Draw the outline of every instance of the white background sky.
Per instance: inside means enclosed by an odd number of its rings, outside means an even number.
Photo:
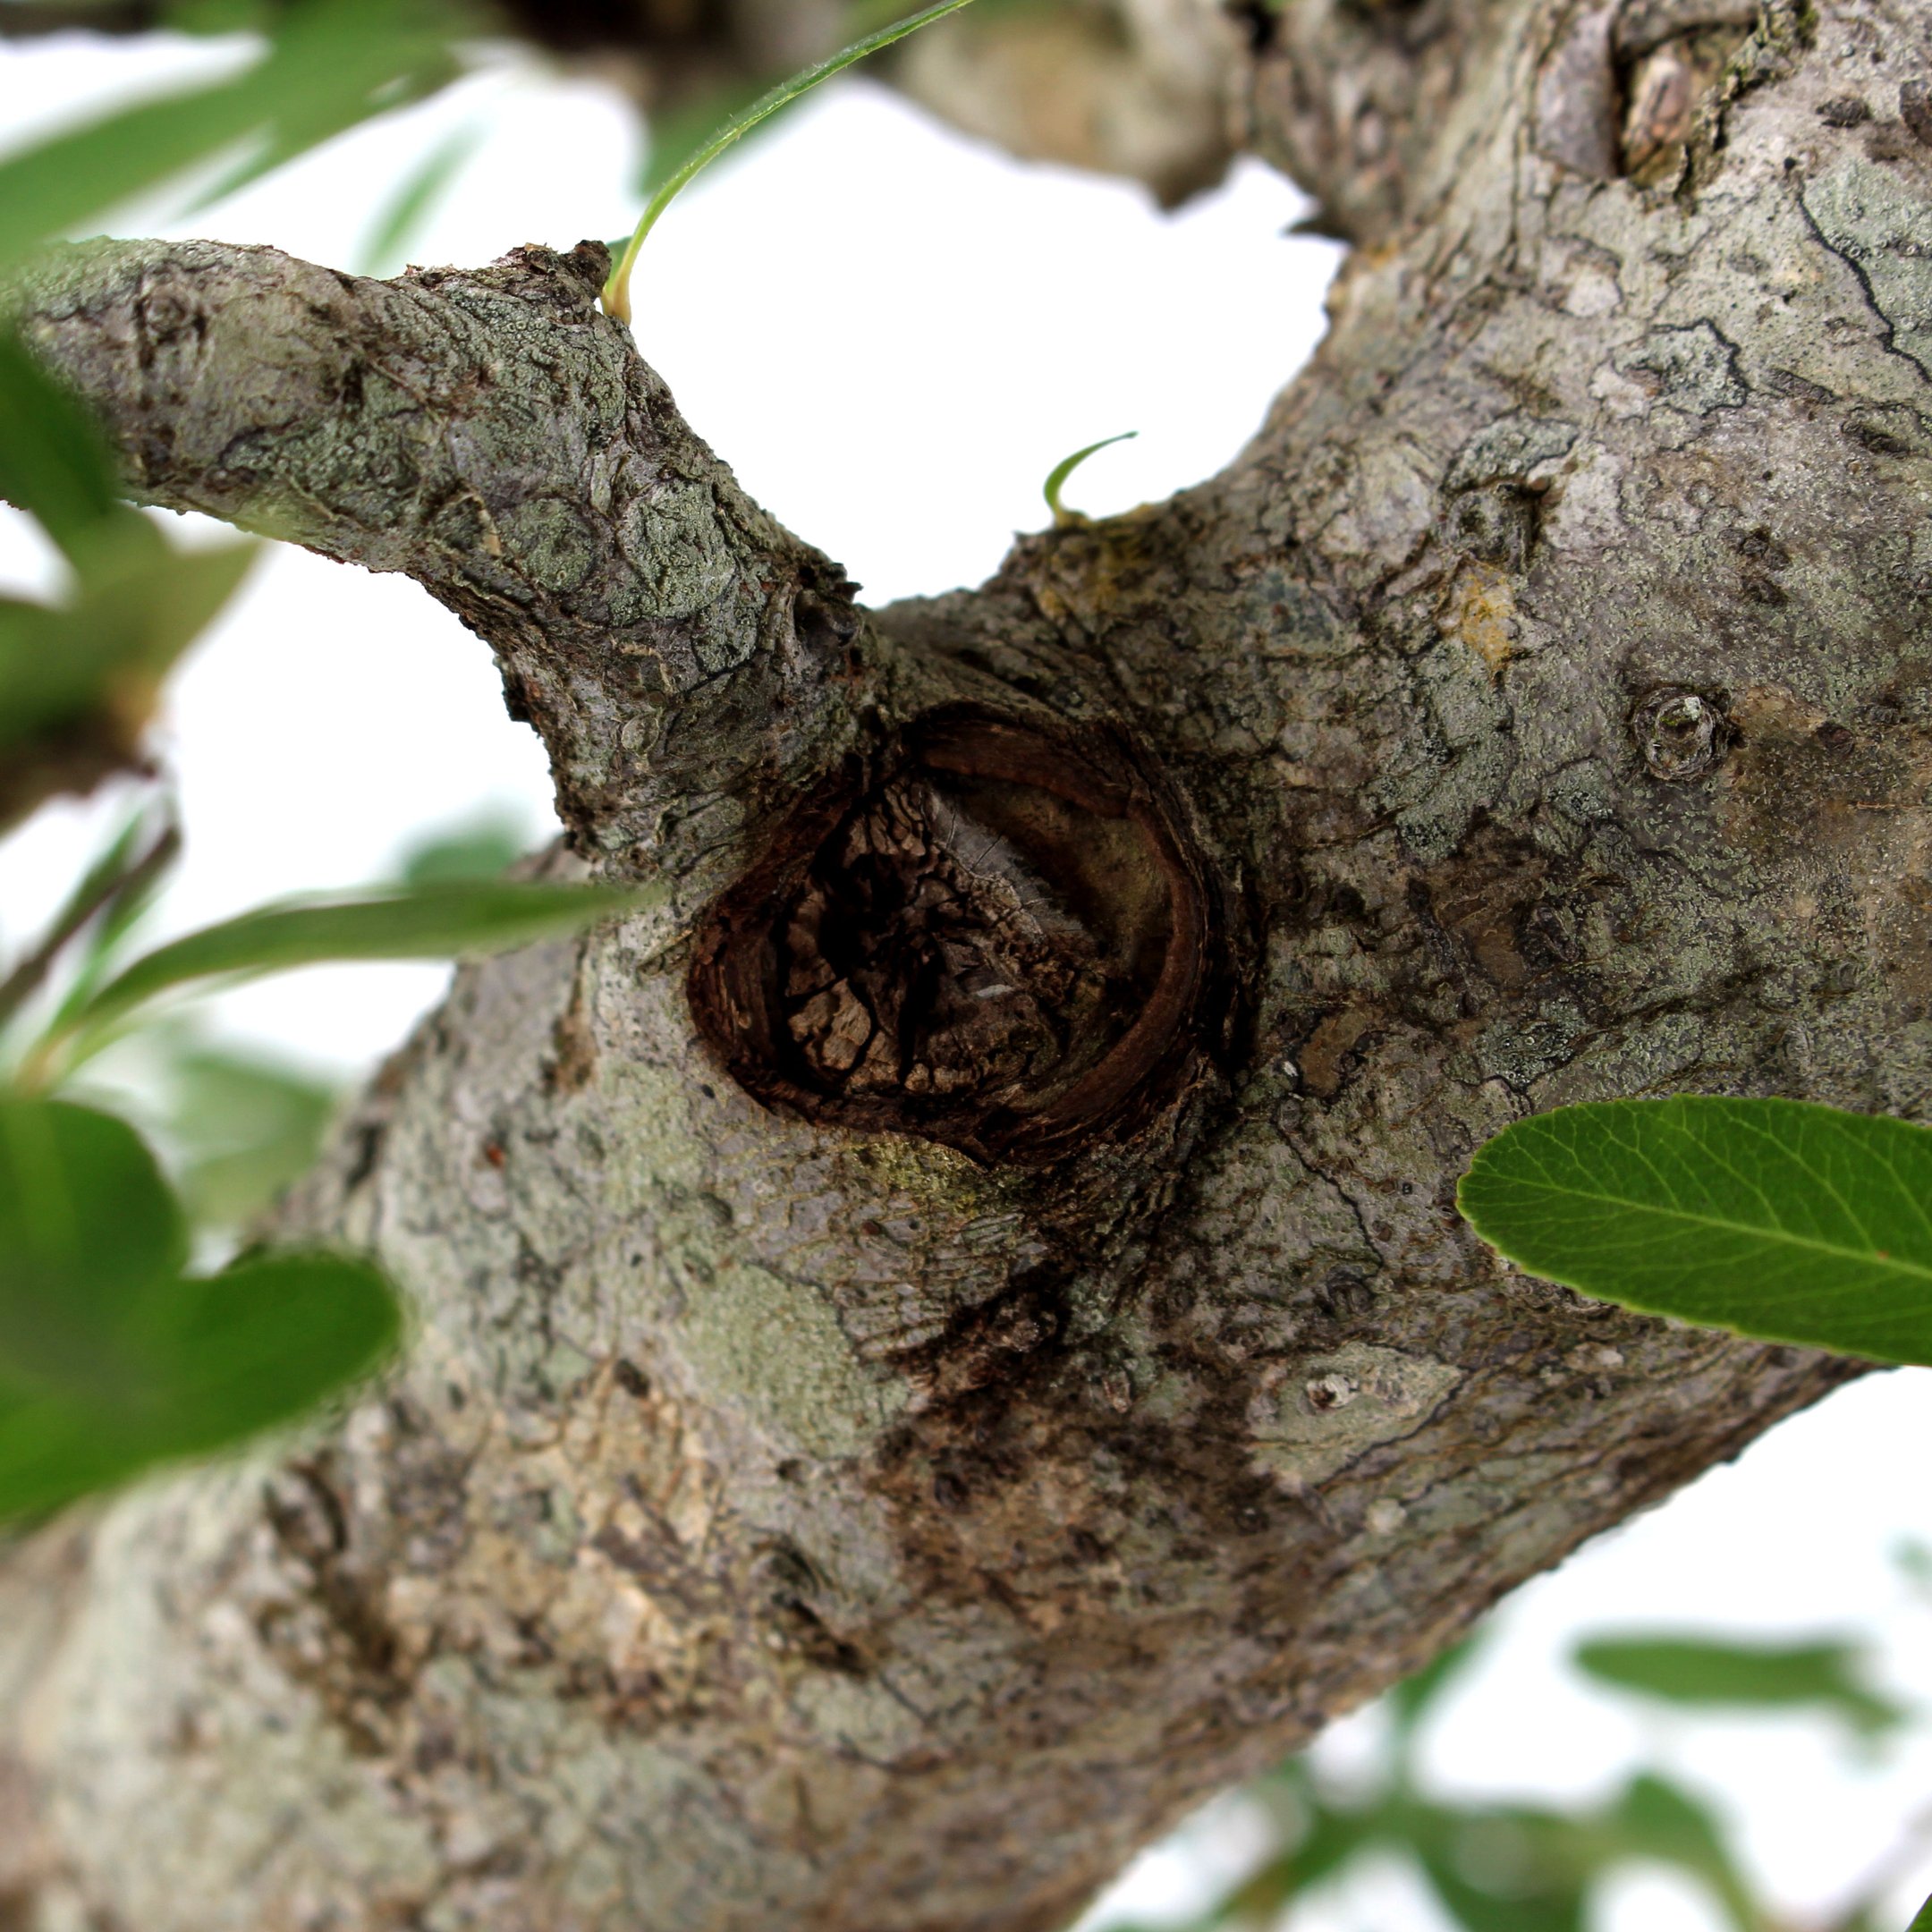
[[[946,133],[886,93],[848,80],[707,178],[660,225],[639,269],[636,333],[688,415],[774,513],[845,563],[875,600],[978,580],[994,568],[1015,529],[1041,524],[1040,479],[1069,450],[1125,428],[1140,437],[1098,457],[1069,488],[1081,508],[1113,512],[1193,481],[1225,462],[1318,338],[1333,247],[1283,233],[1304,208],[1291,187],[1255,164],[1175,217],[1123,184],[1017,165]],[[1932,1538],[1928,1376],[1907,1370],[1846,1391],[1512,1599],[1487,1656],[1446,1704],[1428,1745],[1430,1778],[1461,1792],[1564,1799],[1605,1791],[1640,1762],[1661,1762],[1739,1816],[1750,1860],[1797,1924],[1817,1923],[1932,1801],[1932,1727],[1868,1761],[1807,1722],[1671,1720],[1584,1690],[1562,1660],[1583,1632],[1641,1625],[1796,1635],[1863,1630],[1880,1644],[1890,1689],[1932,1711],[1932,1608],[1911,1597],[1888,1555],[1902,1537]],[[160,919],[175,930],[286,893],[375,878],[414,836],[499,805],[526,818],[534,841],[552,821],[538,741],[505,717],[485,648],[402,579],[373,579],[283,547],[175,680],[157,744],[180,778],[189,852]],[[448,130],[475,123],[486,142],[410,253],[424,262],[479,263],[521,242],[616,236],[634,219],[638,130],[614,95],[507,61],[423,107],[364,130],[218,208],[180,218],[180,199],[124,212],[115,232],[216,234],[355,267],[379,206],[410,162]],[[359,967],[295,974],[225,998],[219,1026],[335,1068],[360,1069],[397,1039],[445,982],[438,969]],[[0,46],[0,148],[121,95],[233,59],[233,48],[65,40]],[[109,798],[50,811],[0,848],[0,948],[33,928],[114,814]],[[1179,1845],[1144,1859],[1116,1902],[1145,1914],[1185,1908],[1212,1869],[1238,1868],[1249,1836],[1225,1807]],[[1438,1922],[1415,1889],[1388,1873],[1347,1888],[1303,1921],[1312,1932],[1433,1932]],[[1616,1887],[1594,1932],[1705,1932],[1716,1921],[1674,1880],[1638,1874]],[[23,520],[0,510],[0,589],[45,588],[50,566]],[[1321,1748],[1339,1765],[1360,1756],[1373,1715],[1341,1726]],[[1894,1899],[1899,1928],[1932,1880],[1931,1848]]]

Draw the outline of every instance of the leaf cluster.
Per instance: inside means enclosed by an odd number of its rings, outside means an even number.
[[[134,946],[143,915],[180,848],[171,824],[145,809],[121,830],[0,987],[0,1520],[39,1513],[158,1463],[239,1443],[350,1385],[385,1360],[402,1331],[396,1293],[367,1261],[334,1253],[250,1254],[217,1273],[190,1273],[190,1227],[233,1228],[309,1163],[335,1101],[326,1083],[234,1050],[211,1046],[169,1015],[182,996],[323,961],[434,958],[485,953],[570,933],[641,902],[635,888],[521,882],[500,877],[504,827],[478,827],[418,854],[408,869],[417,881],[357,896],[267,907],[142,951]],[[172,1185],[136,1129],[113,1114],[63,1097],[106,1046],[133,1035],[160,1047],[165,1131],[178,1155],[182,1178]]]
[[[1325,1773],[1315,1757],[1297,1758],[1250,1785],[1245,1795],[1267,1822],[1275,1847],[1180,1932],[1292,1932],[1314,1898],[1370,1861],[1395,1860],[1419,1877],[1449,1921],[1465,1932],[1583,1932],[1605,1884],[1633,1866],[1661,1867],[1678,1873],[1701,1892],[1732,1932],[1777,1932],[1779,1919],[1755,1890],[1722,1813],[1659,1769],[1644,1769],[1605,1797],[1567,1808],[1528,1803],[1462,1803],[1430,1792],[1416,1760],[1426,1727],[1477,1651],[1466,1642],[1387,1695],[1373,1764],[1343,1783]],[[1575,1649],[1572,1663],[1597,1687],[1695,1715],[1721,1711],[1783,1715],[1800,1710],[1836,1722],[1861,1739],[1897,1729],[1909,1714],[1869,1688],[1869,1659],[1853,1644],[1751,1645],[1690,1636],[1647,1634],[1589,1640]],[[1875,1900],[1860,1898],[1843,1910],[1827,1932],[1878,1932]]]

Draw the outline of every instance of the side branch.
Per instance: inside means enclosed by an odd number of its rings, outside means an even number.
[[[718,781],[704,761],[721,704],[740,716],[773,711],[781,682],[813,682],[823,653],[858,627],[843,572],[761,513],[680,416],[665,387],[595,302],[609,258],[596,242],[565,255],[523,248],[481,272],[422,271],[382,283],[310,266],[271,250],[207,243],[106,242],[60,250],[15,286],[11,304],[29,342],[94,408],[123,456],[129,489],[144,502],[207,513],[369,569],[409,573],[493,645],[511,706],[544,735],[557,775],[560,811],[582,843],[614,854],[651,836],[660,805]]]

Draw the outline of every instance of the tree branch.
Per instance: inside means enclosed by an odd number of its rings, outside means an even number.
[[[1227,472],[1161,506],[1024,538],[992,585],[855,619],[814,556],[744,504],[588,299],[600,262],[521,254],[483,274],[368,285],[243,250],[76,255],[30,304],[36,340],[102,406],[149,495],[217,508],[423,580],[489,635],[552,744],[580,842],[684,881],[677,916],[469,970],[283,1215],[284,1230],[372,1248],[415,1295],[421,1339],[394,1385],[271,1466],[125,1500],[94,1531],[55,1530],[0,1571],[1,1867],[58,1922],[219,1932],[309,1924],[1046,1932],[1155,1830],[1422,1661],[1508,1589],[1859,1370],[1597,1307],[1500,1267],[1457,1219],[1453,1188],[1475,1146],[1518,1114],[1570,1100],[1682,1089],[1780,1093],[1925,1117],[1932,921],[1923,210],[1931,184],[1913,77],[1932,63],[1932,8],[1871,0],[1755,28],[1696,89],[1667,185],[1573,144],[1622,56],[1551,0],[1503,2],[1400,53],[1467,80],[1361,205],[1377,237],[1337,287],[1332,338]],[[1714,728],[1684,740],[1655,726],[1685,692]],[[660,605],[625,611],[620,554]]]
[[[315,268],[271,250],[208,244],[99,243],[55,251],[15,285],[10,299],[31,344],[87,398],[125,456],[129,487],[142,501],[208,513],[375,571],[408,572],[492,644],[513,711],[536,724],[552,753],[563,818],[594,849],[616,855],[655,837],[662,808],[717,783],[716,708],[770,716],[784,666],[796,703],[836,666],[841,634],[857,627],[843,573],[758,512],[678,414],[665,388],[596,305],[609,257],[594,242],[566,257],[530,248],[474,275],[429,270],[386,284]]]

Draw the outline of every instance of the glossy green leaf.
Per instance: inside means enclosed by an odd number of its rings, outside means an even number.
[[[334,1256],[278,1256],[244,1263],[215,1276],[158,1285],[117,1352],[120,1372],[112,1389],[97,1397],[0,1374],[0,1521],[55,1509],[89,1492],[117,1485],[158,1464],[206,1455],[292,1420],[377,1366],[394,1348],[402,1329],[397,1304],[382,1275],[365,1264]]]
[[[1932,1898],[1928,1898],[1921,1907],[1908,1928],[1908,1932],[1932,1932]]]
[[[185,1236],[182,1216],[145,1145],[123,1121],[64,1101],[0,1100],[0,1521],[51,1508],[164,1461],[205,1453],[287,1420],[372,1368],[396,1344],[401,1318],[393,1292],[370,1267],[335,1256],[280,1255],[254,1259],[208,1278],[182,1278]]]
[[[1891,1361],[1932,1363],[1932,1132],[1904,1122],[1785,1100],[1684,1097],[1571,1106],[1515,1123],[1480,1149],[1459,1191],[1462,1211],[1482,1237],[1530,1272],[1631,1308],[1763,1337]]]
[[[499,951],[574,931],[612,915],[637,908],[657,894],[625,886],[472,881],[346,899],[266,908],[184,936],[138,960],[99,989],[76,1018],[80,1025],[99,1026],[168,990],[195,980],[260,974],[326,962],[441,958]]]
[[[1865,1685],[1861,1654],[1854,1646],[1837,1642],[1785,1645],[1667,1637],[1590,1639],[1573,1653],[1577,1666],[1601,1683],[1689,1707],[1764,1709],[1814,1708],[1827,1712],[1862,1733],[1877,1733],[1902,1723],[1905,1712]]]

